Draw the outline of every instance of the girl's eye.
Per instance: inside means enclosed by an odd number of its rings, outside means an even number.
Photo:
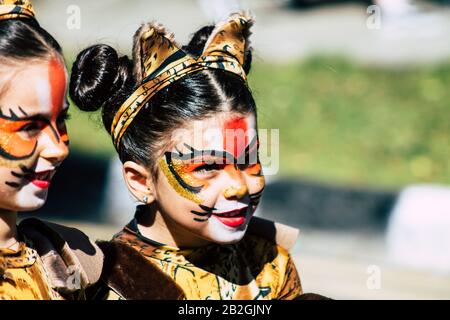
[[[59,124],[63,123],[71,118],[71,116],[67,113],[63,113],[65,114],[60,115],[57,120],[57,121]]]
[[[18,131],[25,132],[28,134],[33,134],[37,133],[41,130],[41,126],[37,123],[36,122],[32,122],[22,126]]]
[[[213,171],[220,170],[221,169],[219,165],[217,164],[205,164],[195,169],[194,172],[200,173],[204,173]]]
[[[258,163],[238,165],[239,170],[244,171],[249,174],[255,176],[260,176],[262,173],[262,168],[259,162]]]
[[[65,113],[60,115],[56,121],[59,128],[60,127],[62,126],[65,125],[66,121],[70,119],[70,113],[69,115],[66,111]]]
[[[254,163],[250,164],[251,163],[247,163],[243,164],[238,164],[237,166],[239,170],[243,171],[248,169],[251,168],[252,168],[259,164],[258,163]]]
[[[194,170],[195,172],[204,171],[218,170],[219,168],[217,164],[205,164],[199,167]]]

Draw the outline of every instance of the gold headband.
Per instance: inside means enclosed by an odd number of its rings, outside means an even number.
[[[248,15],[240,13],[231,15],[226,21],[217,25],[211,34],[200,57],[196,59],[186,53],[173,41],[173,37],[166,34],[159,26],[153,26],[141,35],[139,49],[142,57],[142,83],[122,105],[114,117],[111,128],[111,135],[115,146],[118,151],[122,136],[146,102],[158,92],[172,83],[189,74],[207,69],[220,69],[236,74],[246,82],[246,74],[242,66],[244,62],[245,50],[248,46],[247,37],[253,21]]]
[[[26,0],[0,0],[0,20],[4,20],[20,18],[28,18],[35,19],[35,14],[34,10],[30,1]]]

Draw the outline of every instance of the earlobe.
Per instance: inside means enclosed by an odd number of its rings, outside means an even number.
[[[147,204],[153,202],[155,198],[153,190],[154,190],[153,180],[150,171],[144,166],[139,164],[132,161],[128,161],[123,164],[123,173],[125,181],[129,190],[138,201],[143,202]]]

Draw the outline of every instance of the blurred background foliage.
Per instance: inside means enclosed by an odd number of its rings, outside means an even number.
[[[448,184],[450,180],[450,146],[448,139],[450,128],[450,91],[450,62],[431,65],[393,68],[352,63],[343,58],[318,56],[297,62],[279,63],[255,62],[249,81],[258,106],[259,128],[280,128],[280,176],[305,177],[329,182],[377,187],[398,188],[409,183],[430,182]],[[68,123],[73,150],[84,151],[106,157],[115,154],[110,139],[103,127],[99,113],[91,114],[82,113],[72,106],[72,118]]]

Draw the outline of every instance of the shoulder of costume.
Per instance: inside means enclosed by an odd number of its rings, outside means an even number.
[[[18,229],[20,234],[24,236],[27,241],[31,241],[32,247],[36,250],[44,264],[44,267],[50,279],[53,289],[63,294],[71,294],[82,291],[99,281],[102,269],[104,256],[99,247],[85,234],[77,229],[49,222],[35,218],[29,218],[20,222]]]
[[[256,236],[270,241],[281,247],[289,252],[294,246],[296,242],[299,235],[299,229],[294,227],[283,224],[262,218],[258,217],[253,217],[250,222],[248,228],[248,233]]]
[[[184,299],[184,292],[175,282],[175,281],[154,265],[135,249],[124,243],[116,240],[110,241],[97,241],[97,244],[103,252],[105,257],[103,271],[101,277],[102,282],[123,299],[132,300],[177,300]]]

